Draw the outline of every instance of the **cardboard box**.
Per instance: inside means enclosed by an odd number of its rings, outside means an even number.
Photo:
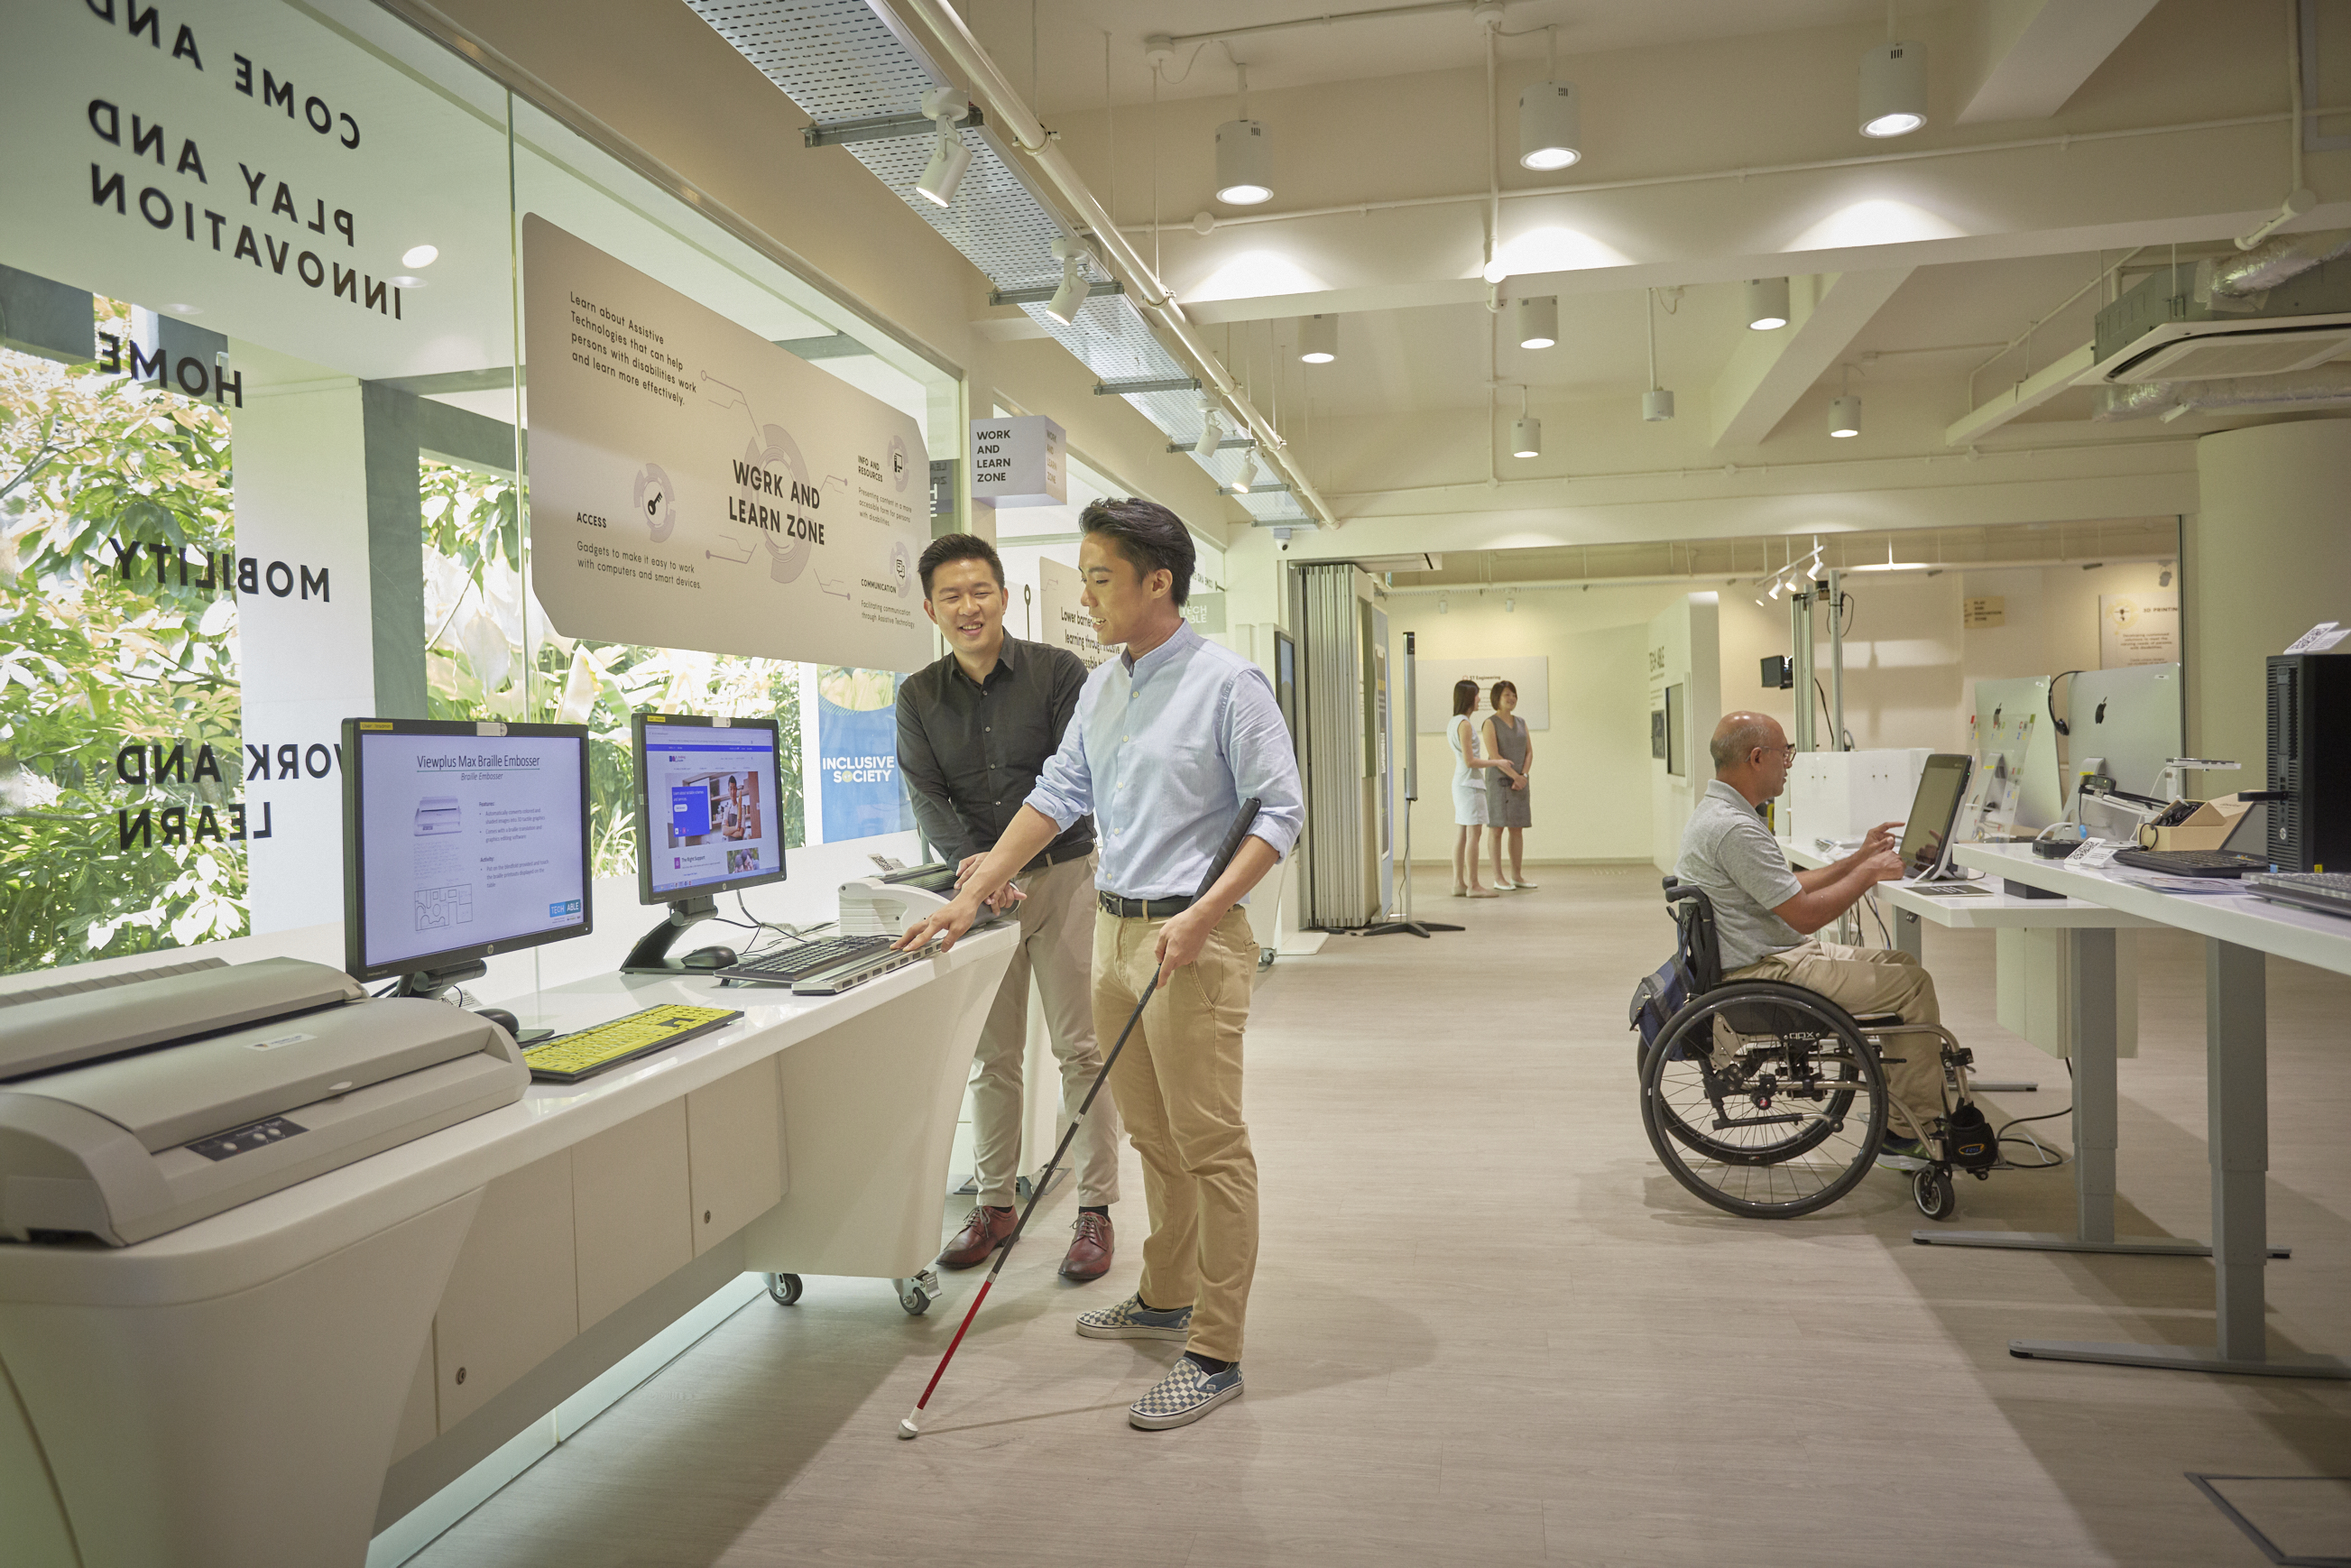
[[[2195,813],[2179,824],[2162,828],[2140,827],[2137,836],[2141,847],[2161,850],[2219,850],[2252,804],[2233,795],[2201,803]]]

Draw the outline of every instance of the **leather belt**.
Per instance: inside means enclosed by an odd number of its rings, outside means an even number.
[[[1049,849],[1022,867],[1017,877],[1092,854],[1096,848],[1095,841],[1089,840],[1082,842]]]
[[[1190,896],[1173,896],[1147,900],[1129,899],[1105,892],[1098,892],[1098,903],[1101,910],[1121,918],[1142,919],[1165,919],[1181,914],[1196,901]]]

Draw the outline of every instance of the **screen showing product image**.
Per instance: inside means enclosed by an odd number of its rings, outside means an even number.
[[[677,723],[645,716],[638,760],[647,812],[643,844],[650,891],[659,900],[783,873],[777,732],[772,725],[714,726],[708,722]]]
[[[574,736],[402,733],[358,729],[359,816],[357,850],[360,873],[364,963],[371,969],[439,954],[585,929],[588,915],[581,738]]]

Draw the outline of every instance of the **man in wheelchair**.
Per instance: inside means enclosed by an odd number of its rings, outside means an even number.
[[[1897,1015],[1905,1023],[1940,1024],[1934,978],[1909,954],[1823,942],[1812,935],[1837,920],[1878,883],[1900,879],[1905,869],[1895,846],[1896,823],[1880,824],[1851,856],[1819,870],[1794,871],[1757,809],[1782,792],[1794,753],[1777,720],[1755,712],[1733,712],[1720,720],[1708,747],[1717,776],[1695,808],[1683,831],[1677,875],[1704,890],[1713,905],[1723,981],[1779,980],[1821,994],[1855,1017]],[[1930,1164],[1932,1151],[1907,1133],[1931,1127],[1945,1113],[1940,1051],[1916,1047],[1885,1059],[1886,1092],[1906,1115],[1888,1128],[1876,1159],[1886,1168],[1917,1172]]]

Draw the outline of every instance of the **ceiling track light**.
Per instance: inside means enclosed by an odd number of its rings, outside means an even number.
[[[1581,161],[1580,96],[1572,82],[1547,80],[1530,85],[1519,99],[1520,166],[1532,171],[1552,172],[1567,168]]]
[[[1521,349],[1539,350],[1554,346],[1558,338],[1557,296],[1520,297],[1514,303],[1516,339]]]
[[[937,124],[937,138],[933,153],[916,186],[918,194],[943,208],[950,205],[974,158],[956,129],[956,122],[966,117],[969,110],[968,96],[960,89],[938,88],[924,92],[920,101],[921,111]]]
[[[1245,455],[1239,470],[1229,487],[1234,494],[1248,495],[1256,481],[1258,470],[1256,457],[1253,451]]]
[[[1248,118],[1246,66],[1236,63],[1238,76],[1238,118],[1220,124],[1216,131],[1216,199],[1232,205],[1261,204],[1271,198],[1270,150],[1262,123]]]
[[[1193,448],[1195,455],[1203,459],[1208,458],[1216,452],[1222,438],[1218,412],[1213,404],[1204,400],[1202,403],[1203,425],[1202,432]]]
[[[1299,319],[1299,360],[1307,364],[1322,364],[1333,362],[1337,356],[1337,316],[1333,314],[1318,314]]]
[[[1092,282],[1085,270],[1092,254],[1083,241],[1068,236],[1060,236],[1051,242],[1052,254],[1061,261],[1062,274],[1061,284],[1045,308],[1046,314],[1065,325],[1072,324],[1092,291]]]
[[[1788,277],[1749,279],[1745,285],[1746,319],[1749,328],[1755,330],[1771,330],[1786,326],[1790,319],[1790,288]]]
[[[1927,66],[1924,45],[1912,41],[1890,41],[1869,49],[1861,61],[1858,97],[1860,134],[1874,140],[1903,136],[1922,128],[1928,121]]]

